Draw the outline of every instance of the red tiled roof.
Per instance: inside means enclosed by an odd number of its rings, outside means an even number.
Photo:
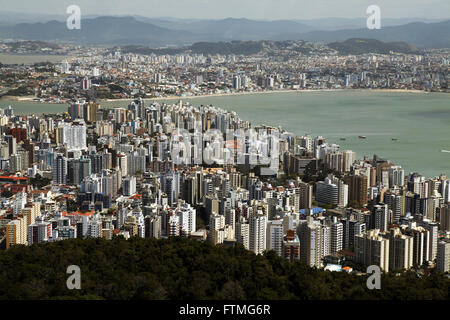
[[[29,178],[25,177],[9,176],[0,176],[0,179],[5,179],[20,180],[26,180]]]
[[[69,213],[70,212],[63,211],[62,214],[64,216],[71,216],[75,215],[86,216],[91,216],[95,213],[94,209],[93,211],[83,213],[78,211]]]

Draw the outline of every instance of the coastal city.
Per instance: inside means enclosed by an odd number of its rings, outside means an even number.
[[[235,318],[277,318],[309,308],[331,318],[362,303],[364,310],[390,304],[405,317],[417,312],[416,301],[450,300],[450,64],[450,5],[449,0],[343,1],[269,0],[262,1],[174,0],[88,1],[22,0],[3,3],[0,10],[0,300],[57,303],[76,299],[88,304],[110,299],[115,306],[95,308],[103,317],[139,309],[160,312],[170,319]],[[86,309],[63,306],[64,311],[86,313]],[[119,304],[133,302],[132,308]]]
[[[61,59],[62,63],[8,64],[0,65],[0,96],[24,100],[55,103],[70,103],[82,99],[123,99],[207,96],[261,92],[315,90],[359,89],[414,90],[433,92],[449,92],[449,79],[448,75],[450,50],[446,49],[433,49],[404,53],[399,52],[377,53],[345,54],[326,45],[301,41],[290,41],[276,42],[264,41],[251,43],[241,42],[236,50],[242,54],[209,54],[219,49],[214,47],[179,49],[149,49],[131,46],[108,48],[102,48],[49,44],[41,42],[1,42],[0,52],[16,54],[44,53]]]
[[[176,104],[150,103],[139,97],[125,106],[106,109],[94,101],[81,100],[69,104],[66,113],[41,115],[16,115],[12,106],[1,110],[0,178],[2,199],[0,214],[1,245],[5,250],[18,245],[32,245],[74,238],[162,238],[185,237],[222,246],[241,245],[258,255],[270,250],[291,262],[297,261],[326,270],[363,274],[367,266],[376,265],[385,273],[413,269],[419,274],[425,274],[434,268],[444,273],[450,271],[450,179],[444,174],[429,179],[416,173],[407,174],[401,165],[375,156],[361,159],[351,150],[341,150],[339,145],[327,141],[326,137],[296,136],[278,127],[264,126],[241,120],[237,114],[212,105],[195,106],[180,100]]]

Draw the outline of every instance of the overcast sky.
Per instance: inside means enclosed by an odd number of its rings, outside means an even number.
[[[311,19],[329,17],[366,18],[366,9],[369,5],[376,4],[381,8],[381,15],[385,18],[414,18],[443,19],[450,18],[450,0],[0,0],[0,10],[41,14],[60,14],[65,15],[66,7],[71,4],[79,5],[83,14],[114,15],[124,15],[129,14],[153,17],[200,18],[207,18],[218,19],[228,17],[272,20],[277,19]]]

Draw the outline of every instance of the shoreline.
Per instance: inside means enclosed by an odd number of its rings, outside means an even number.
[[[308,89],[302,90],[285,89],[281,90],[262,91],[250,92],[240,92],[228,93],[206,94],[202,95],[182,96],[169,96],[165,97],[143,98],[145,100],[159,101],[164,100],[179,100],[200,98],[217,97],[231,96],[248,95],[269,94],[284,93],[300,93],[323,92],[340,92],[345,91],[350,92],[354,91],[367,92],[375,92],[398,93],[418,93],[422,94],[435,93],[447,93],[445,92],[428,92],[428,91],[413,89],[415,90],[403,89]],[[98,100],[101,102],[130,101],[135,100],[132,98],[126,98],[124,99],[106,99]]]
[[[356,101],[365,96],[379,97],[385,99],[391,99],[397,97],[403,98],[408,100],[421,99],[424,101],[433,101],[434,99],[447,101],[447,96],[441,95],[424,95],[427,93],[447,93],[445,92],[431,92],[419,90],[395,89],[337,89],[295,90],[286,89],[282,90],[276,90],[253,92],[239,92],[179,97],[181,96],[174,96],[145,99],[149,103],[159,101],[163,101],[169,104],[176,104],[178,100],[184,100],[195,106],[202,104],[211,103],[220,107],[221,103],[235,103],[245,104],[250,103],[255,99],[264,101],[275,101],[284,97],[290,100],[295,101],[303,99],[334,99],[334,97],[345,97],[348,99]],[[0,99],[0,107],[4,108],[8,106],[8,102],[14,107],[16,104],[18,108],[25,109],[16,114],[29,114],[34,112],[41,113],[60,113],[67,112],[68,103],[41,103],[37,101],[30,101],[35,97],[29,96],[18,97],[2,96],[3,106]],[[120,106],[125,108],[132,99],[104,99],[99,102],[103,108],[108,109]],[[254,98],[249,97],[248,99],[230,98],[221,102],[221,101],[196,100],[188,101],[192,98],[202,98],[226,96],[233,96],[235,95],[255,95]],[[339,137],[348,137],[345,135],[327,135],[330,142],[344,146],[340,143],[345,144],[347,149],[353,149],[355,144],[360,140],[351,141],[347,138],[348,142],[339,141]],[[424,177],[435,177],[443,172],[434,173],[435,170],[425,171]],[[274,96],[272,100],[267,96],[262,96],[258,99],[256,94],[273,94],[280,93],[280,96]],[[381,153],[374,149],[369,151],[365,150],[362,154],[372,155]],[[326,94],[299,95],[303,93],[318,92],[330,92],[329,96]],[[434,153],[443,149],[449,150],[447,145],[443,145],[431,151]],[[420,166],[413,166],[408,163],[407,167],[414,168],[420,168],[417,172],[423,172],[424,169]],[[289,132],[289,129],[285,123],[280,126]],[[358,131],[355,136],[365,133]],[[292,93],[292,95],[282,95],[285,93]],[[398,93],[398,95],[390,95],[389,93]],[[417,95],[409,95],[409,93],[416,93]],[[392,159],[391,154],[386,157]],[[45,108],[47,112],[42,112]],[[391,137],[397,137],[395,134]],[[332,92],[337,92],[337,94],[331,93]],[[240,115],[240,111],[236,112]]]
[[[163,97],[143,98],[144,100],[151,101],[178,100],[192,99],[201,98],[229,97],[233,96],[250,95],[270,94],[297,93],[331,92],[365,92],[388,93],[410,93],[421,94],[444,93],[448,92],[432,92],[414,89],[307,89],[303,90],[285,89],[280,90],[261,91],[251,92],[242,92],[224,93],[208,94],[185,96],[175,96],[175,95]],[[67,102],[58,103],[56,102],[46,102],[32,101],[38,97],[32,96],[5,96],[0,97],[0,102],[4,101],[25,102],[30,102],[38,104],[59,105],[69,104]],[[119,99],[99,99],[98,102],[116,102],[133,101],[134,98],[123,98]]]

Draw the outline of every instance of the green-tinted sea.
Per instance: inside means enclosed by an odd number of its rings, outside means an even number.
[[[441,152],[442,149],[450,151],[450,95],[443,93],[417,93],[387,92],[364,90],[347,90],[339,91],[296,92],[195,98],[183,100],[195,105],[211,104],[236,111],[242,119],[251,121],[253,125],[262,124],[281,126],[288,131],[300,135],[308,133],[313,136],[322,135],[330,141],[339,144],[342,150],[349,149],[357,152],[358,157],[377,155],[390,160],[404,168],[407,173],[415,171],[429,177],[444,173],[450,176],[450,153]],[[43,104],[30,102],[0,101],[0,107],[13,106],[16,113],[46,113],[67,111],[67,105]],[[103,102],[101,106],[108,107],[127,106],[127,101]],[[361,139],[357,136],[366,136],[366,139]]]

